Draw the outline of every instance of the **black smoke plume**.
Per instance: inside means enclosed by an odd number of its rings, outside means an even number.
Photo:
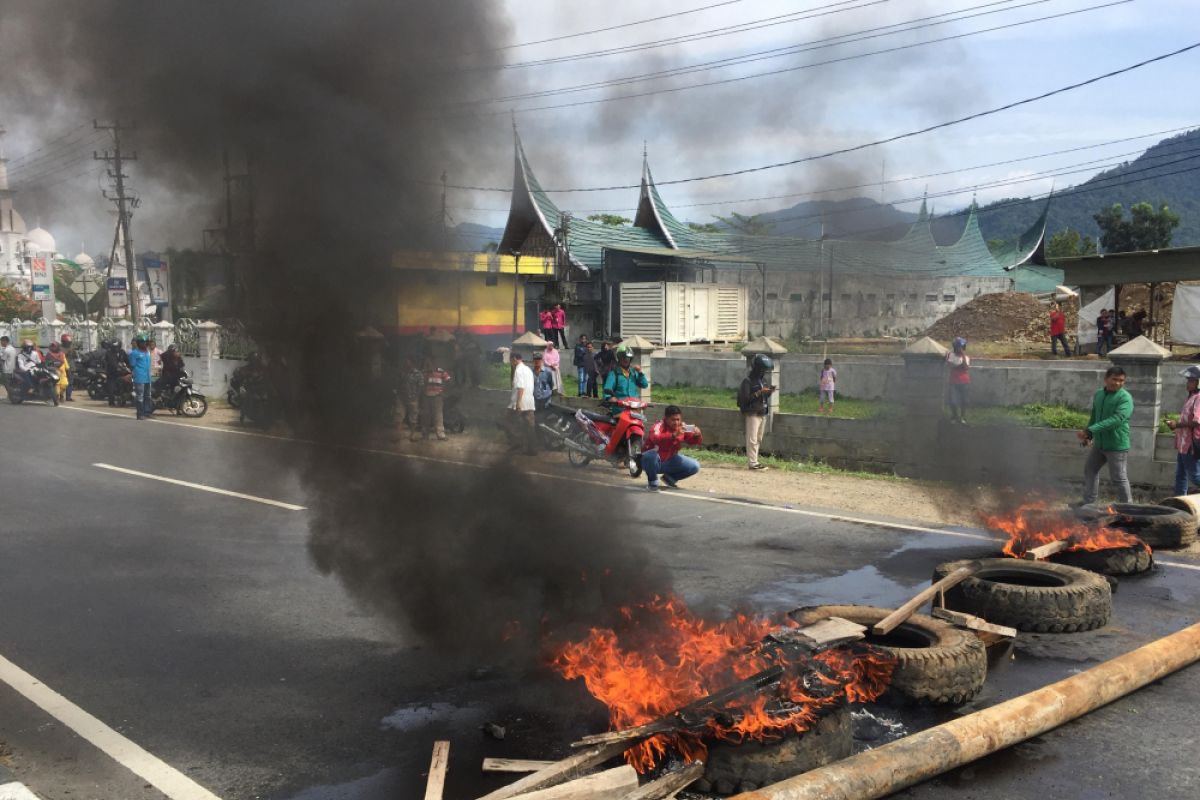
[[[376,0],[331,3],[326,0],[162,0],[153,3],[118,0],[5,0],[0,50],[4,74],[22,76],[8,91],[7,106],[33,116],[69,105],[82,117],[137,124],[128,137],[140,151],[139,174],[169,186],[211,185],[220,198],[220,157],[225,147],[252,160],[255,219],[254,256],[242,259],[238,311],[271,364],[291,425],[320,443],[304,463],[279,465],[299,470],[310,495],[313,558],[320,569],[337,576],[357,599],[447,652],[487,649],[503,638],[530,643],[546,627],[591,620],[625,601],[664,587],[646,554],[628,543],[623,515],[560,485],[535,484],[514,467],[413,467],[401,459],[367,456],[347,446],[375,443],[378,435],[368,420],[365,373],[357,332],[394,314],[393,254],[436,246],[439,173],[466,174],[468,165],[512,163],[507,119],[439,119],[433,109],[488,92],[494,79],[487,71],[457,69],[458,62],[507,43],[512,27],[491,0],[445,0],[423,4]]]

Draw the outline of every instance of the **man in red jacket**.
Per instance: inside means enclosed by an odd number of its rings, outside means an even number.
[[[663,418],[653,425],[644,438],[641,463],[647,477],[650,491],[657,491],[661,488],[659,475],[667,488],[678,488],[676,483],[697,473],[701,467],[695,459],[682,455],[679,451],[685,445],[698,445],[702,443],[702,435],[699,426],[685,424],[682,419],[682,411],[678,406],[670,405],[665,409]]]
[[[1057,345],[1061,341],[1064,351],[1064,356],[1071,357],[1071,349],[1065,334],[1066,326],[1066,318],[1062,311],[1059,302],[1054,302],[1049,313],[1050,323],[1050,330],[1052,350],[1052,355],[1057,356]]]

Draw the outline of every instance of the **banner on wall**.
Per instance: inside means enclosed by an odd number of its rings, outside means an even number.
[[[1096,322],[1102,309],[1113,309],[1115,304],[1115,295],[1114,290],[1110,288],[1101,296],[1080,309],[1078,320],[1077,343],[1078,347],[1090,346],[1095,347],[1097,339],[1097,329]]]
[[[147,282],[149,287],[150,301],[156,304],[170,303],[170,297],[169,260],[164,257],[143,257],[143,264],[147,277]]]

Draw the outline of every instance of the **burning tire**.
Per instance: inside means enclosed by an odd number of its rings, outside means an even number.
[[[1154,549],[1173,549],[1186,547],[1197,540],[1197,517],[1190,512],[1162,505],[1117,503],[1110,506],[1096,504],[1082,507],[1081,511],[1085,518],[1103,520],[1103,524],[1133,533]]]
[[[878,637],[868,630],[864,641],[889,653],[898,660],[887,692],[894,697],[925,704],[960,704],[973,698],[982,689],[987,671],[987,657],[984,644],[974,635],[927,616],[915,614],[890,634]],[[799,608],[788,615],[800,625],[812,624],[830,616],[837,616],[870,628],[890,614],[892,609],[855,605],[829,605]]]
[[[1131,547],[1112,548],[1095,551],[1082,550],[1066,551],[1052,555],[1049,560],[1054,563],[1061,564],[1113,576],[1123,576],[1139,574],[1148,571],[1153,565],[1153,557],[1149,548],[1138,546]]]
[[[850,756],[854,747],[850,708],[843,705],[820,719],[812,728],[799,735],[792,733],[779,740],[760,742],[748,740],[741,742],[716,742],[709,745],[705,773],[693,787],[700,791],[728,795],[738,792],[749,792],[792,776]]]
[[[1059,564],[1002,558],[980,560],[981,568],[975,574],[945,593],[946,607],[979,616],[991,622],[1025,631],[1058,633],[1090,630],[1106,625],[1111,613],[1111,590],[1108,581],[1100,575],[1083,569]],[[939,580],[970,561],[956,561],[942,564],[935,568],[934,581]]]

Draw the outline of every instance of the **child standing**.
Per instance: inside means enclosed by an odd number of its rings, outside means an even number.
[[[828,404],[828,413],[833,414],[837,374],[836,370],[833,366],[832,360],[827,358],[824,362],[819,379],[819,413],[825,413],[826,401]]]

